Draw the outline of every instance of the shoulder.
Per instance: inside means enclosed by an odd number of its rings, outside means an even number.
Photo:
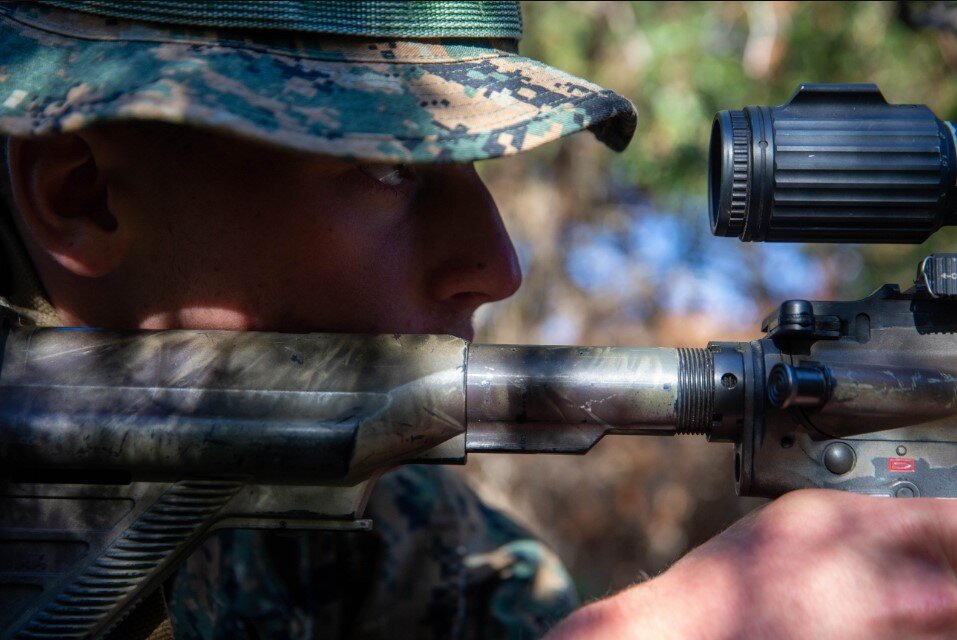
[[[438,602],[444,601],[449,609],[448,628],[456,637],[466,637],[479,628],[485,636],[538,637],[578,605],[578,597],[569,575],[555,553],[525,527],[483,502],[458,471],[443,467],[422,465],[404,467],[384,475],[371,496],[367,514],[373,521],[376,533],[384,544],[383,572],[378,579],[379,595],[389,599],[398,593],[419,594],[405,600],[420,602],[434,624]]]
[[[456,537],[467,549],[488,550],[517,539],[535,539],[530,531],[501,512],[486,505],[460,473],[447,467],[427,465],[409,465],[383,475],[372,492],[366,513],[373,521],[376,531],[390,539],[399,535],[413,538],[419,534],[439,534]]]

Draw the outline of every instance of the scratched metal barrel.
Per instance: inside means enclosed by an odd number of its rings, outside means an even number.
[[[728,372],[715,369],[715,351],[708,349],[472,345],[469,352],[467,390],[467,447],[469,451],[518,451],[560,453],[582,453],[590,448],[606,434],[671,435],[678,433],[710,434],[716,421],[716,396],[728,390],[720,381]],[[743,399],[743,380],[736,394]],[[735,369],[743,379],[740,364]]]

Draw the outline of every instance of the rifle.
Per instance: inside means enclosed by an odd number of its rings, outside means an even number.
[[[0,638],[82,638],[106,635],[210,533],[221,528],[370,529],[361,511],[378,475],[406,463],[463,464],[469,452],[585,453],[604,435],[699,435],[734,446],[733,478],[739,495],[772,497],[802,487],[822,487],[890,497],[957,497],[957,301],[957,255],[939,254],[923,261],[912,289],[887,284],[863,300],[834,302],[789,300],[763,320],[762,337],[750,342],[713,342],[703,349],[478,345],[448,336],[301,335],[215,331],[122,332],[4,326],[0,334]],[[803,85],[787,105],[719,112],[712,131],[710,207],[713,231],[749,240],[918,241],[953,220],[956,164],[953,128],[922,106],[888,105],[874,85]]]

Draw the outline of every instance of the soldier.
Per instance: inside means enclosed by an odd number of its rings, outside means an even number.
[[[10,211],[0,231],[7,266],[3,305],[24,321],[42,325],[391,333],[450,333],[471,339],[471,315],[479,305],[509,296],[520,284],[517,260],[494,203],[469,163],[517,152],[586,128],[615,150],[627,145],[636,119],[627,99],[514,53],[521,27],[518,3],[275,2],[271,3],[52,1],[0,6],[0,135],[9,136],[5,177]],[[439,468],[408,467],[384,476],[369,504],[375,535],[315,534],[290,537],[242,530],[217,535],[194,554],[166,588],[169,615],[176,638],[313,637],[538,637],[567,614],[554,637],[880,637],[947,637],[957,625],[957,511],[953,505],[918,500],[892,504],[828,492],[799,492],[776,502],[690,554],[662,576],[578,611],[568,577],[550,551],[522,528],[483,505],[456,476]]]

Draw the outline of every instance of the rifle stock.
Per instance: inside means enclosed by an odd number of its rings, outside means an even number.
[[[771,497],[802,487],[825,487],[875,495],[957,497],[957,302],[933,297],[919,287],[903,293],[887,285],[864,300],[849,302],[788,301],[764,321],[765,338],[748,343],[711,343],[707,349],[474,345],[449,336],[297,335],[195,331],[121,333],[93,330],[7,328],[0,367],[0,638],[103,636],[138,601],[151,592],[206,535],[221,528],[369,529],[361,511],[376,477],[386,470],[409,462],[464,463],[467,452],[584,453],[606,434],[657,435],[698,434],[735,446],[735,481],[739,494]]]
[[[359,517],[375,478],[389,467],[417,458],[464,459],[464,375],[467,343],[448,336],[351,336],[179,331],[124,333],[90,330],[22,329],[6,331],[0,382],[0,451],[5,475],[0,486],[0,637],[95,637],[109,631],[136,602],[149,593],[211,532],[223,528],[367,529],[372,525]]]

